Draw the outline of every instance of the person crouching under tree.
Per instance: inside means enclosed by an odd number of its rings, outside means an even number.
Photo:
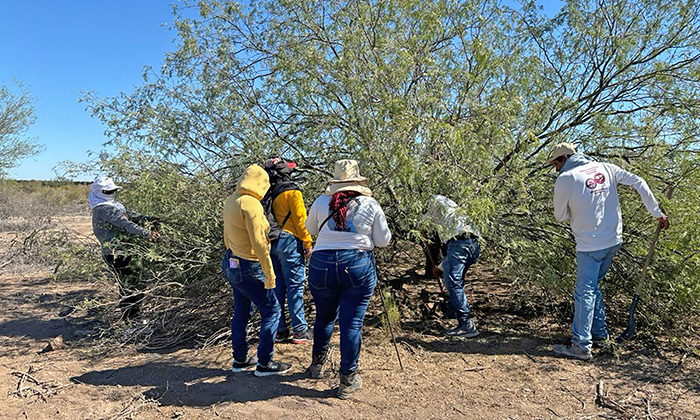
[[[469,267],[477,262],[480,252],[480,233],[463,211],[453,200],[441,195],[435,195],[432,199],[424,216],[424,220],[428,220],[437,231],[441,241],[446,247],[446,254],[442,264],[444,285],[448,293],[458,321],[457,327],[446,332],[448,337],[470,338],[477,337],[479,333],[472,318],[464,289],[464,277]],[[434,273],[437,276],[437,267],[433,267]]]

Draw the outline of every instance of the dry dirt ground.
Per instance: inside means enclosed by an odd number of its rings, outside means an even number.
[[[360,364],[364,387],[353,399],[344,402],[333,397],[337,385],[338,341],[332,342],[331,377],[316,382],[303,373],[310,360],[310,345],[277,344],[275,358],[295,364],[290,376],[257,378],[249,374],[230,374],[231,352],[226,342],[205,349],[178,348],[163,352],[143,352],[129,344],[105,346],[102,339],[84,335],[100,322],[80,304],[117,291],[90,282],[58,282],[51,279],[51,267],[17,266],[9,264],[0,269],[0,418],[17,419],[284,419],[352,419],[369,418],[429,419],[448,418],[489,419],[700,418],[700,359],[692,352],[650,349],[635,343],[613,352],[601,352],[589,363],[556,358],[548,348],[565,338],[566,331],[541,318],[526,322],[499,309],[511,293],[507,286],[488,280],[485,272],[470,276],[474,288],[470,291],[482,336],[466,341],[448,341],[438,333],[449,321],[438,321],[422,331],[405,320],[404,330],[397,334],[405,370],[399,369],[392,345],[381,328],[366,326]],[[63,224],[83,234],[89,234],[89,218],[68,219]],[[61,334],[67,347],[42,353],[49,340]],[[0,246],[7,246],[7,234],[0,236]],[[374,299],[373,309],[378,311],[380,299]]]

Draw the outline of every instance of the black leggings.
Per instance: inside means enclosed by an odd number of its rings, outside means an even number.
[[[103,256],[106,263],[115,273],[118,281],[120,296],[119,308],[122,308],[122,314],[124,318],[129,319],[136,317],[140,311],[140,304],[145,295],[141,293],[134,293],[133,289],[137,286],[136,282],[138,274],[130,264],[132,257],[130,256],[117,255],[117,256],[109,254]]]

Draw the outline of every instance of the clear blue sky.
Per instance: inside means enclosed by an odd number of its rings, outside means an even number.
[[[176,49],[172,41],[175,34],[170,28],[173,21],[171,5],[178,0],[0,0],[0,85],[14,86],[13,79],[22,82],[36,99],[35,106],[37,120],[27,133],[47,148],[39,156],[23,160],[20,166],[10,171],[10,177],[17,179],[53,179],[55,175],[52,169],[61,161],[85,162],[89,159],[87,151],[99,152],[106,139],[100,121],[90,115],[79,101],[86,91],[94,91],[100,98],[115,96],[122,92],[132,92],[135,86],[142,85],[143,66],[161,67],[166,52]],[[544,5],[546,14],[554,14],[563,3],[559,0],[537,1]],[[84,176],[84,180],[91,180],[91,176]],[[505,0],[507,4],[515,1]]]
[[[17,179],[51,179],[55,177],[52,168],[59,162],[65,160],[83,162],[88,160],[87,150],[98,152],[106,140],[101,123],[85,110],[85,105],[78,102],[85,91],[94,91],[101,97],[114,96],[122,92],[129,92],[142,83],[143,66],[161,67],[166,52],[174,50],[171,5],[177,0],[0,0],[0,84],[8,86],[17,93],[12,79],[22,82],[35,98],[36,121],[28,133],[47,148],[37,157],[24,160],[19,167],[10,172],[11,177]]]

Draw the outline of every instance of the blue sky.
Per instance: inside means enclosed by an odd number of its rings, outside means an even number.
[[[89,159],[88,151],[98,152],[106,140],[100,121],[92,117],[79,100],[88,91],[94,91],[98,97],[111,97],[123,92],[129,93],[142,83],[143,66],[160,67],[167,52],[175,49],[173,42],[175,32],[170,30],[173,21],[172,6],[178,0],[0,0],[0,85],[10,86],[15,92],[13,79],[23,83],[35,99],[36,123],[30,127],[28,135],[47,148],[39,156],[22,161],[20,166],[10,171],[10,177],[16,179],[55,179],[53,168],[61,161],[85,162]],[[551,15],[561,6],[561,0],[537,1],[545,6],[545,11]]]
[[[45,146],[45,151],[37,157],[24,160],[19,167],[10,172],[11,177],[17,179],[51,179],[55,177],[52,168],[59,162],[65,160],[83,162],[88,160],[87,150],[99,151],[106,140],[101,123],[85,110],[85,105],[78,102],[85,91],[95,91],[99,97],[115,96],[121,92],[129,92],[142,83],[143,67],[147,65],[157,68],[162,64],[166,52],[175,48],[172,42],[175,32],[168,29],[173,22],[171,0],[0,0],[0,84],[8,86],[17,93],[12,79],[22,82],[35,98],[36,123],[29,129],[29,135]]]

